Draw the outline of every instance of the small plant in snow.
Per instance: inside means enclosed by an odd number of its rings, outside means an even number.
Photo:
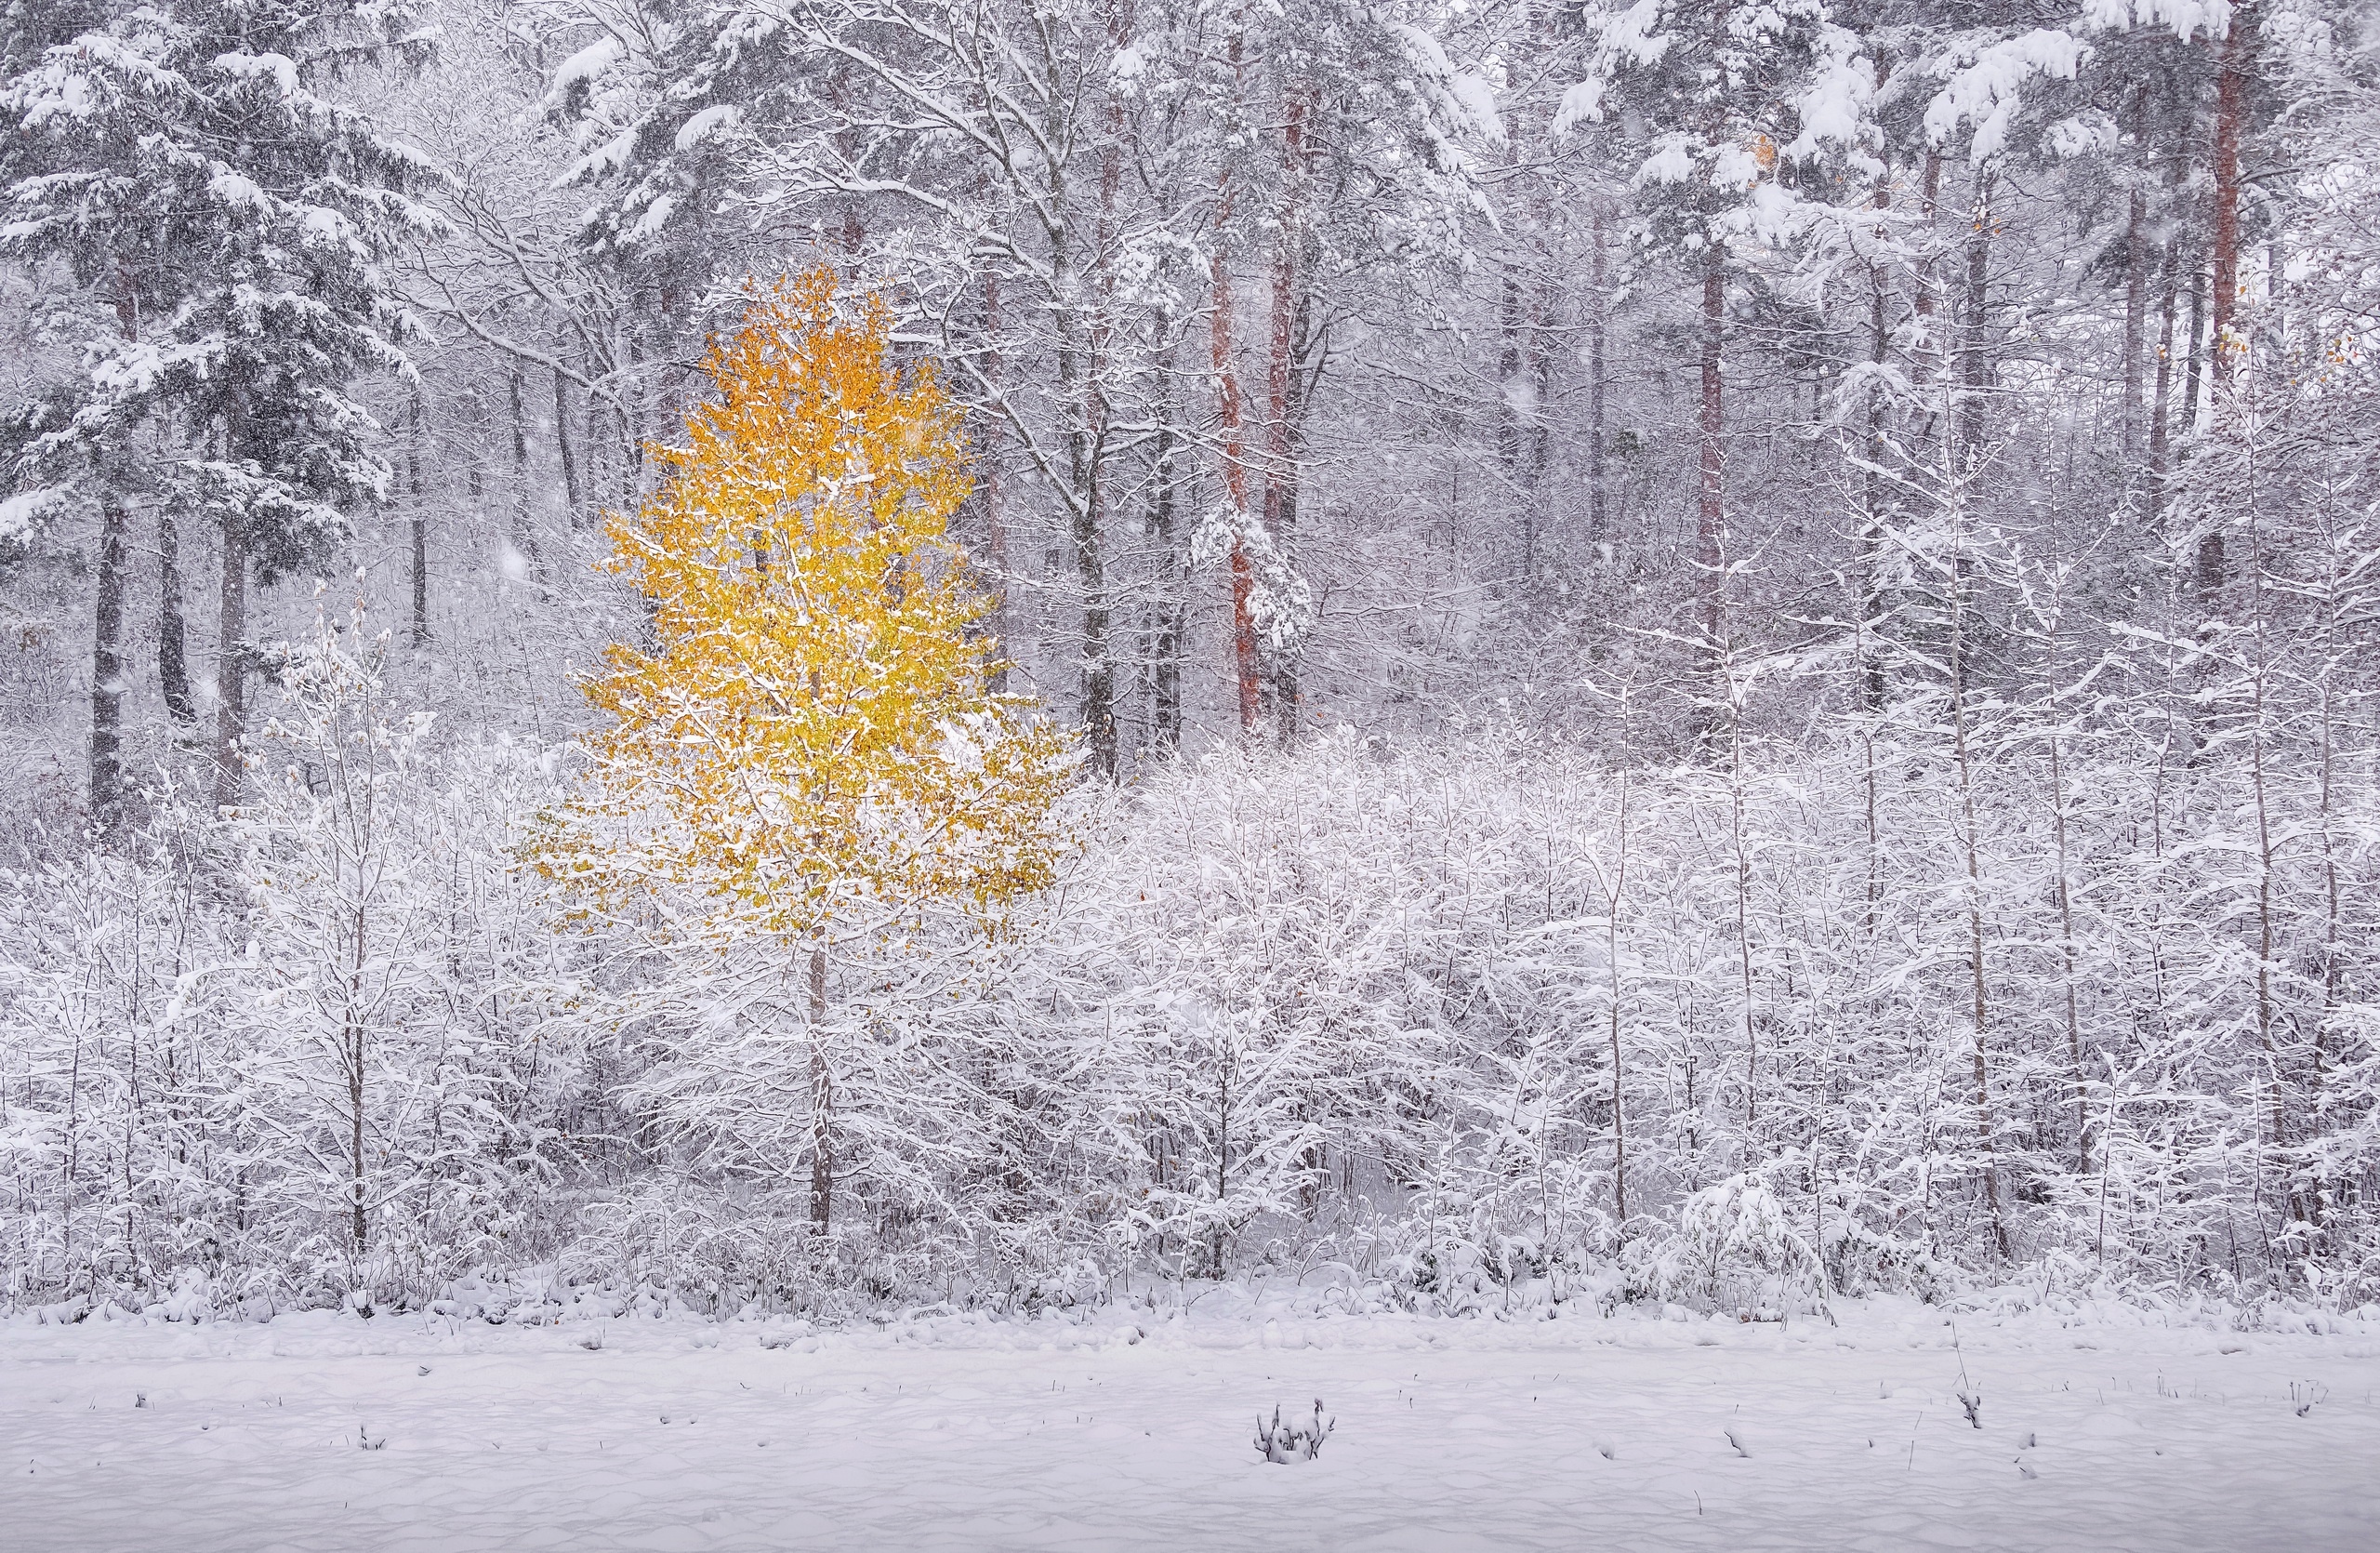
[[[1284,1424],[1277,1403],[1269,1427],[1262,1415],[1258,1415],[1254,1445],[1266,1461],[1278,1464],[1313,1460],[1318,1454],[1324,1441],[1335,1428],[1335,1416],[1326,1422],[1323,1417],[1324,1403],[1318,1398],[1315,1400],[1312,1423],[1304,1427],[1294,1422]]]
[[[2327,1399],[2327,1388],[2311,1382],[2293,1382],[2289,1387],[2294,1414],[2298,1417],[2307,1417],[2315,1407]]]
[[[1951,1324],[1954,1350],[1959,1355],[1960,1368],[1960,1387],[1955,1394],[1971,1427],[1977,1430],[1981,1429],[1979,1415],[1983,1400],[1979,1387],[1973,1383],[1964,1368],[1963,1346],[1953,1321]]]

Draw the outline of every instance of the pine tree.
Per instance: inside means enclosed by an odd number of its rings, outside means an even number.
[[[267,581],[317,560],[357,506],[384,495],[390,471],[372,444],[377,424],[350,387],[368,369],[413,373],[400,342],[409,325],[389,262],[405,241],[438,223],[412,196],[429,179],[416,156],[327,94],[341,70],[417,57],[426,45],[401,5],[348,6],[336,0],[178,0],[173,5],[97,7],[86,27],[38,51],[0,94],[0,113],[14,131],[0,168],[0,255],[64,261],[95,304],[82,328],[86,373],[25,428],[20,481],[85,487],[102,511],[92,749],[92,809],[105,822],[121,801],[115,709],[126,506],[142,495],[208,513],[220,527],[223,562],[218,723],[218,801],[235,796],[245,710],[245,587],[251,565]],[[133,429],[157,423],[178,433],[176,452],[147,462],[131,454]]]

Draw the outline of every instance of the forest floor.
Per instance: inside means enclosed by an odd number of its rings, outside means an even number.
[[[0,1321],[0,1545],[13,1553],[267,1553],[271,1550],[807,1549],[1653,1549],[2372,1550],[2380,1541],[2380,1334],[2242,1334],[2113,1311],[1958,1316],[1904,1301],[1873,1301],[1786,1326],[1587,1311],[1545,1322],[1299,1318],[1248,1302],[1179,1316],[1112,1305],[1080,1320],[932,1318],[812,1335],[799,1324],[622,1320],[524,1328],[441,1318],[289,1315],[262,1325]],[[1316,1461],[1268,1466],[1251,1445],[1256,1413],[1310,1414],[1318,1396],[1337,1427]],[[1960,1391],[1981,1397],[1977,1428]]]

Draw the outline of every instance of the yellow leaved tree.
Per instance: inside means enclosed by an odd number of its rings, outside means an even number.
[[[1054,811],[1071,767],[1068,737],[1038,718],[1031,699],[994,690],[998,644],[978,629],[992,606],[946,530],[971,484],[959,416],[927,363],[905,374],[889,358],[890,312],[880,298],[843,299],[827,270],[754,289],[742,326],[706,357],[711,398],[688,417],[684,448],[654,448],[662,482],[637,514],[612,517],[613,569],[647,599],[650,647],[614,646],[584,692],[606,722],[584,741],[594,763],[576,843],[557,859],[559,871],[615,896],[640,888],[690,889],[712,902],[715,919],[783,943],[789,973],[807,956],[811,1024],[811,1217],[822,1233],[833,1211],[832,1073],[816,1029],[826,1012],[826,951],[836,937],[937,907],[996,922],[1002,905],[1051,881],[1062,845]]]

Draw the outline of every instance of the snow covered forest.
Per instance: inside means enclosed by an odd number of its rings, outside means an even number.
[[[1755,1315],[1991,1283],[2347,1309],[2380,1299],[2380,22],[2345,0],[11,0],[0,12],[0,1306],[258,1314],[494,1299],[557,1308],[578,1288],[713,1312],[1095,1302],[1125,1281],[1295,1277],[1385,1307],[1450,1313],[1616,1297]],[[764,494],[721,552],[667,543],[714,496],[701,428],[791,405],[829,360],[902,411],[869,444],[915,487],[849,604],[763,624],[796,702],[831,683],[902,728],[784,785],[765,729],[644,724],[707,570],[765,591],[831,547]],[[906,648],[831,656],[885,594],[938,600],[936,675]],[[752,330],[770,305],[834,323],[810,356]],[[708,817],[657,826],[651,795],[698,770]],[[936,816],[964,810],[979,846],[950,863]]]

